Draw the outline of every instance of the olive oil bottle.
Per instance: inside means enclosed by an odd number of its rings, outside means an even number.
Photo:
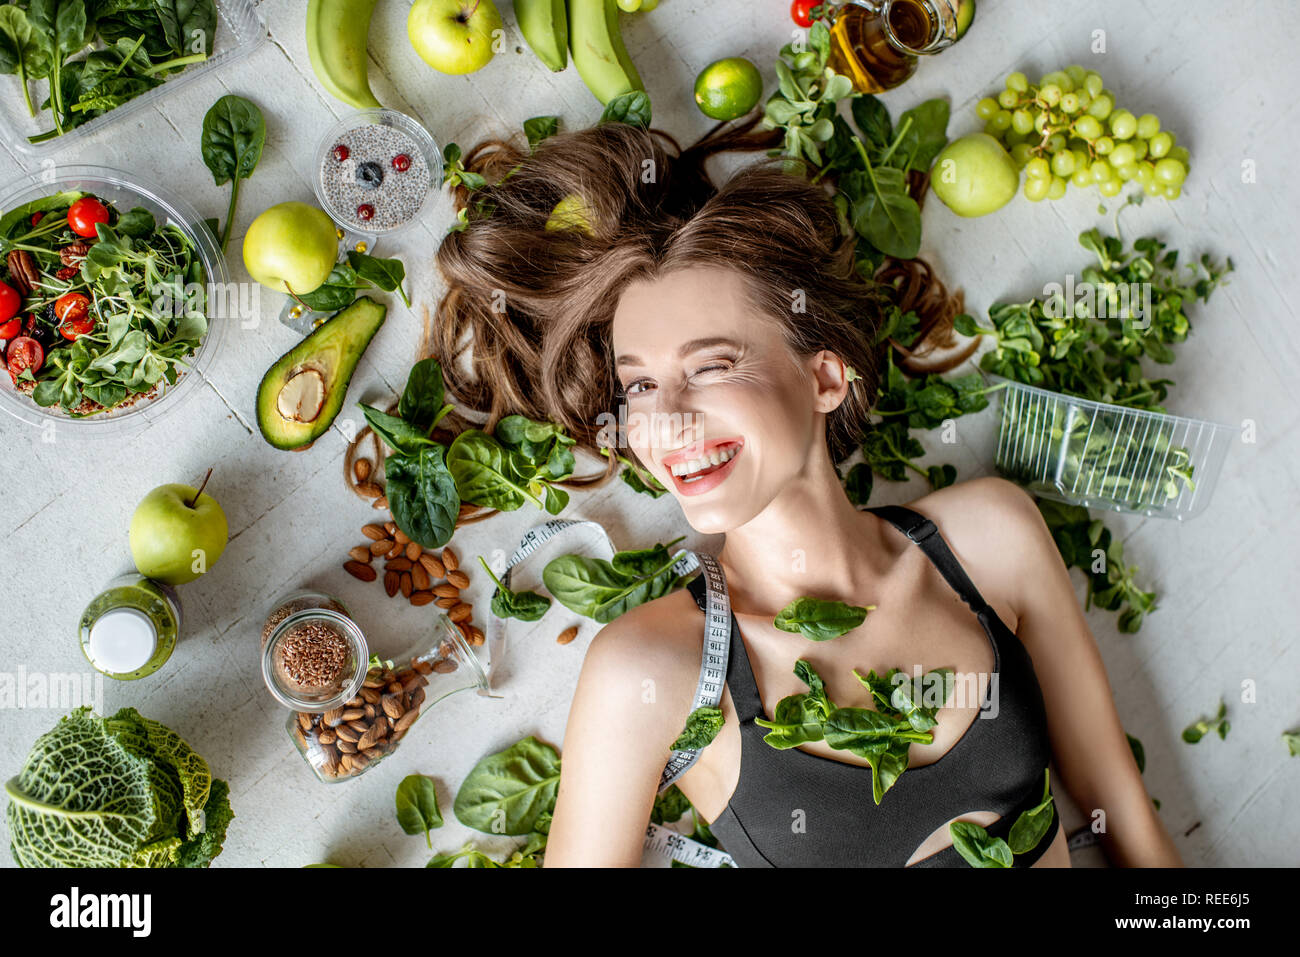
[[[829,65],[835,72],[848,76],[858,93],[879,93],[899,86],[916,72],[919,56],[937,53],[961,37],[973,18],[975,0],[851,0],[833,11]]]

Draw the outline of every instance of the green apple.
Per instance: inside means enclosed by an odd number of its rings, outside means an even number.
[[[323,284],[335,265],[338,249],[336,226],[327,214],[319,208],[297,201],[289,201],[270,207],[252,221],[243,241],[243,260],[247,270],[254,280],[274,290],[300,295],[312,292]]]
[[[503,29],[501,15],[491,0],[416,0],[410,10],[407,23],[408,37],[417,54],[432,67],[446,74],[465,74],[474,72],[486,65],[493,57],[494,32]]]
[[[931,188],[941,201],[960,216],[973,217],[985,215],[1002,207],[1018,192],[1020,172],[1013,159],[995,138],[980,131],[964,136],[948,144],[937,156],[931,170]]]
[[[165,484],[150,491],[136,508],[130,524],[129,543],[137,570],[144,576],[172,585],[185,584],[198,578],[220,558],[228,539],[228,523],[223,511],[212,496],[184,484]]]

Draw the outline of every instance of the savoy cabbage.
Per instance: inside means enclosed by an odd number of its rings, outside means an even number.
[[[98,717],[85,707],[76,709],[36,741],[21,772],[4,786],[9,800],[6,816],[14,859],[24,867],[206,867],[221,850],[231,813],[226,782],[213,778],[205,761],[181,738],[165,726],[141,716],[134,708],[123,708],[110,717]]]

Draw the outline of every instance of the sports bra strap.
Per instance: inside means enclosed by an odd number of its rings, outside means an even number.
[[[989,607],[942,537],[933,521],[915,510],[896,505],[883,505],[865,509],[883,518],[918,545],[947,582],[978,616]]]

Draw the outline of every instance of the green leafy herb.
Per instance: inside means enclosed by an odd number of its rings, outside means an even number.
[[[824,641],[836,638],[860,626],[864,621],[869,611],[875,609],[875,605],[859,606],[805,596],[796,599],[783,608],[774,619],[774,626],[783,631],[800,634],[812,641]]]
[[[532,591],[514,592],[503,584],[480,555],[479,560],[496,585],[491,601],[491,613],[500,618],[514,618],[524,621],[536,621],[543,617],[550,606],[550,599]]]
[[[823,682],[810,663],[800,658],[796,663],[794,672],[809,688],[809,692],[792,695],[781,699],[774,710],[774,719],[756,718],[755,723],[770,730],[764,738],[765,743],[779,750],[787,749],[824,738],[823,725],[830,714],[837,710],[836,705],[827,696]]]
[[[712,742],[722,727],[724,720],[721,709],[707,706],[693,710],[688,717],[685,728],[671,746],[673,750],[697,750],[702,749]]]
[[[485,756],[476,764],[459,789],[453,807],[457,819],[465,826],[489,834],[523,835],[535,830],[540,819],[553,813],[560,775],[560,759],[555,749],[529,735],[503,751]]]
[[[574,458],[569,448],[576,443],[559,425],[532,421],[522,416],[507,416],[498,423],[493,437],[477,429],[467,429],[455,438],[448,451],[448,466],[454,476],[461,500],[507,512],[517,509],[527,500],[551,514],[556,514],[568,504],[568,493],[552,484],[572,477]]]
[[[675,784],[669,787],[655,797],[650,819],[652,823],[663,825],[678,821],[692,807],[691,803]]]
[[[411,302],[402,284],[405,278],[405,271],[403,262],[396,258],[381,259],[355,250],[350,250],[347,255],[348,263],[353,269],[359,283],[358,288],[365,288],[364,284],[371,285],[388,292],[397,291],[406,306],[410,308]]]
[[[666,493],[667,489],[647,470],[639,466],[627,457],[615,453],[617,460],[622,466],[619,474],[622,481],[635,492],[648,495],[653,498],[658,498]],[[599,452],[608,459],[610,453],[607,448],[602,447]]]
[[[1008,868],[1012,866],[1013,852],[1005,840],[991,837],[984,828],[974,823],[963,821],[953,821],[948,825],[954,848],[972,867],[983,868]]]
[[[36,116],[36,111],[31,99],[29,81],[47,75],[50,70],[51,51],[47,35],[33,28],[24,9],[16,5],[6,5],[0,8],[0,73],[17,75],[29,115]]]
[[[457,143],[448,143],[444,150],[444,185],[453,189],[462,185],[470,191],[483,188],[486,184],[485,178],[480,174],[466,170],[463,165],[462,158],[462,151]]]
[[[432,848],[430,831],[442,826],[443,822],[438,805],[436,790],[433,781],[424,775],[412,774],[405,777],[399,784],[395,796],[397,820],[406,834],[424,834],[430,850]]]
[[[207,112],[202,123],[201,153],[218,186],[231,182],[231,196],[221,237],[222,252],[227,249],[233,223],[240,181],[251,176],[261,157],[266,135],[265,119],[261,110],[251,101],[232,93],[219,98]],[[175,24],[178,16],[173,8],[171,23]]]
[[[657,562],[646,560],[647,550],[636,550],[616,553],[610,561],[575,555],[562,555],[550,561],[543,570],[543,581],[556,600],[573,612],[591,618],[603,624],[613,620],[631,608],[667,594],[686,583],[691,576],[674,574],[672,567],[681,555],[668,555],[667,546],[656,547]]]
[[[1036,847],[1045,835],[1054,817],[1053,806],[1053,798],[1050,792],[1050,769],[1045,769],[1045,781],[1042,801],[1036,806],[1021,813],[1010,829],[1008,840],[1009,846],[1014,854],[1024,854]]]
[[[387,480],[386,492],[394,522],[410,539],[425,548],[440,548],[450,540],[454,532],[460,504],[456,483],[445,463],[443,446],[431,443],[412,454],[402,453],[391,455],[384,461]]]
[[[540,142],[556,134],[559,126],[559,116],[545,115],[531,118],[524,122],[523,127],[529,145],[530,151],[535,149]]]
[[[418,454],[422,446],[431,446],[436,444],[425,435],[424,431],[400,417],[389,414],[363,403],[358,403],[367,422],[375,433],[394,451],[411,455]]]
[[[615,97],[606,104],[599,122],[620,122],[647,129],[651,121],[651,104],[648,96],[644,91],[634,90]]]
[[[1229,729],[1229,723],[1226,719],[1226,703],[1221,699],[1217,713],[1213,719],[1199,719],[1183,730],[1182,738],[1186,743],[1194,744],[1200,741],[1203,736],[1213,730],[1217,732],[1221,739],[1226,739],[1226,735]]]
[[[1283,741],[1288,747],[1289,756],[1295,756],[1300,755],[1300,731],[1284,731],[1282,734]]]
[[[398,412],[403,419],[427,435],[453,407],[444,403],[445,387],[440,365],[436,359],[430,357],[417,362],[410,371],[405,388],[400,398]]]

